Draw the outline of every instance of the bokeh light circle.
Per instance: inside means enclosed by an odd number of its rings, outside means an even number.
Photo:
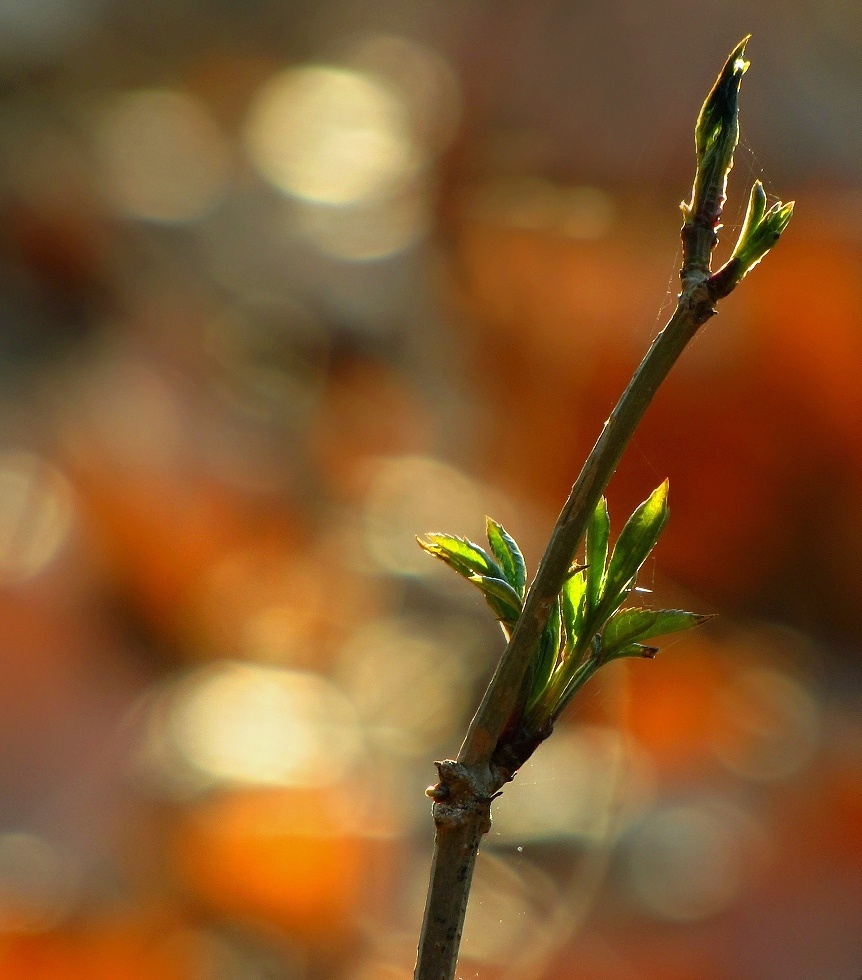
[[[192,783],[195,772],[201,784],[263,786],[302,786],[323,785],[338,781],[358,760],[363,748],[353,706],[335,686],[316,674],[248,663],[228,661],[212,665],[183,679],[169,697],[167,709],[152,712],[150,739],[162,744],[155,755],[160,766],[175,770],[192,768],[184,773]],[[168,778],[183,773],[167,771]]]
[[[702,799],[684,803],[657,807],[633,829],[626,843],[625,853],[629,887],[643,908],[657,918],[677,922],[695,922],[717,914],[732,904],[741,894],[754,867],[751,857],[762,841],[749,815],[730,802],[722,799]]]
[[[392,90],[370,74],[331,66],[309,65],[280,72],[263,86],[253,102],[246,126],[246,143],[250,156],[264,177],[281,191],[307,201],[340,205],[368,202],[390,194],[416,170],[417,160],[407,110]]]
[[[56,468],[40,457],[19,450],[0,454],[0,583],[19,583],[32,578],[48,566],[66,544],[73,527],[74,510],[72,489],[66,477]]]
[[[202,217],[214,207],[226,185],[229,155],[226,143],[217,126],[200,102],[180,92],[168,90],[140,90],[118,97],[101,119],[96,135],[96,151],[103,173],[105,189],[111,204],[127,217],[159,223],[185,223]]]

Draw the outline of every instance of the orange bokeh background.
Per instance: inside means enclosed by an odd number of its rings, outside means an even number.
[[[590,686],[502,798],[479,864],[459,976],[577,980],[811,980],[862,974],[862,725],[859,721],[862,588],[862,241],[857,106],[862,77],[861,17],[843,4],[715,5],[687,37],[676,4],[433,3],[220,4],[0,3],[0,425],[0,980],[397,980],[411,976],[433,833],[424,792],[435,759],[453,755],[503,642],[479,596],[418,551],[413,536],[438,529],[479,539],[488,512],[519,540],[533,571],[556,514],[614,402],[674,304],[679,260],[677,204],[690,187],[694,116],[727,50],[753,29],[742,99],[743,126],[719,254],[728,254],[751,180],[799,205],[785,238],[704,327],[657,396],[608,490],[612,528],[668,476],[671,523],[640,576],[644,602],[719,614],[706,628],[668,643],[655,661],[613,665]]]

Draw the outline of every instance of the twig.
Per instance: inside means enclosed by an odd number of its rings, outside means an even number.
[[[425,980],[451,980],[454,974],[477,852],[482,838],[491,827],[490,806],[493,797],[486,797],[476,786],[471,772],[456,762],[436,762],[440,781],[436,787],[429,787],[427,794],[435,801],[432,808],[436,829],[435,844],[424,920],[420,937],[416,977]]]
[[[697,166],[691,201],[683,206],[681,290],[674,314],[653,342],[601,432],[559,516],[514,630],[465,738],[456,761],[437,763],[440,782],[428,790],[437,831],[431,878],[414,980],[452,980],[478,846],[490,825],[490,802],[513,773],[500,763],[512,720],[523,710],[524,681],[550,612],[565,582],[591,516],[624,451],[661,383],[700,327],[716,313],[715,302],[728,294],[779,238],[790,219],[792,204],[765,208],[765,196],[759,182],[753,187],[744,226],[730,260],[714,274],[710,264],[725,198],[727,176],[738,137],[738,95],[741,77],[749,65],[743,59],[747,37],[734,49],[703,106],[695,130]],[[540,732],[537,744],[550,733]]]
[[[715,313],[709,288],[701,283],[683,290],[672,318],[656,338],[604,427],[583,468],[557,521],[510,641],[468,731],[457,759],[466,766],[479,769],[488,767],[505,725],[516,705],[525,673],[554,601],[561,590],[575,553],[582,541],[589,519],[652,398],[685,347],[701,325]],[[489,786],[494,785],[494,775],[489,772]]]

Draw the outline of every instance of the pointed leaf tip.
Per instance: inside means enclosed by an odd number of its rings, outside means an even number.
[[[667,502],[669,483],[666,479],[632,514],[618,538],[609,562],[605,579],[605,593],[603,600],[606,615],[611,613],[623,600],[639,569],[653,549],[669,517]]]
[[[710,615],[702,615],[676,609],[657,610],[634,607],[628,607],[618,612],[609,619],[603,631],[603,647],[606,655],[612,658],[622,649],[632,644],[657,637],[666,636],[686,631],[701,625],[714,617]]]
[[[438,532],[427,532],[424,538],[417,538],[418,544],[427,552],[444,561],[460,574],[466,577],[476,574],[503,579],[504,575],[498,564],[482,548],[465,538]]]
[[[526,586],[526,568],[523,556],[517,543],[505,530],[501,525],[490,517],[486,517],[486,532],[492,552],[510,585],[523,598]]]
[[[728,63],[733,63],[734,69],[743,71],[747,70],[749,62],[744,62],[745,49],[752,35],[749,33],[739,42],[728,57]],[[737,69],[736,62],[743,62],[745,67]]]
[[[684,268],[691,273],[709,273],[710,257],[717,240],[717,232],[726,197],[727,177],[733,165],[733,154],[739,138],[738,108],[741,80],[750,64],[743,58],[749,37],[745,36],[731,52],[701,108],[695,127],[695,141],[697,168],[690,201],[682,206],[685,219],[683,242],[684,250]]]
[[[713,90],[721,84],[730,84],[735,85],[738,92],[742,77],[750,66],[750,62],[744,59],[747,44],[751,37],[750,33],[742,39],[730,53],[714,85]]]
[[[607,560],[610,523],[606,497],[601,497],[592,515],[587,528],[585,550],[586,578],[586,615],[590,615],[600,602],[604,584]]]
[[[738,96],[742,78],[751,63],[743,59],[749,37],[745,37],[731,52],[716,79],[699,113],[696,128],[696,140],[699,158],[709,149],[710,145],[726,130],[731,138],[734,146],[739,133],[732,132],[737,122]]]

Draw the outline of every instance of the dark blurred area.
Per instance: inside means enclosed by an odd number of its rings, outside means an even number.
[[[12,980],[392,980],[411,977],[433,835],[425,789],[434,759],[453,755],[504,640],[479,597],[416,548],[414,535],[439,529],[479,539],[488,512],[519,538],[533,571],[558,509],[622,387],[675,302],[680,201],[691,187],[695,114],[728,51],[753,32],[722,256],[728,253],[753,179],[798,208],[789,232],[697,338],[656,400],[608,491],[614,528],[668,475],[672,521],[640,581],[656,603],[721,614],[710,626],[667,645],[656,661],[606,670],[502,798],[480,863],[459,976],[508,980],[849,980],[862,974],[862,250],[862,6],[850,3],[451,2],[0,0],[0,977]]]

